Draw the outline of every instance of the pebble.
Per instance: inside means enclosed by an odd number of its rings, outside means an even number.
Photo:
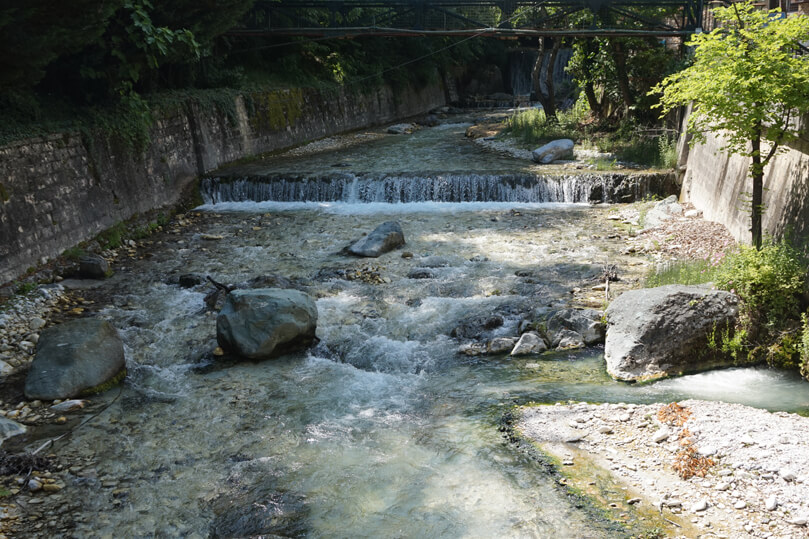
[[[612,434],[614,430],[610,427],[605,425],[600,427],[599,426],[598,432],[602,434]]]
[[[796,480],[796,475],[790,470],[785,468],[780,470],[779,469],[779,474],[785,481],[790,482]]]
[[[692,509],[693,512],[701,512],[707,510],[709,506],[708,501],[704,499],[702,499],[697,502],[693,504]]]
[[[34,331],[38,330],[45,326],[46,323],[45,320],[39,317],[35,317],[30,320],[29,324],[29,328]]]
[[[35,479],[30,479],[27,484],[29,490],[33,492],[40,491],[43,487],[42,483],[39,480]]]
[[[744,501],[739,501],[734,504],[734,508],[738,510],[744,509],[747,507],[747,503]]]
[[[777,496],[773,495],[769,497],[768,497],[765,502],[765,509],[768,511],[773,511],[777,508],[778,504]]]
[[[664,427],[656,432],[652,437],[652,441],[656,443],[660,443],[667,440],[671,434],[668,428]]]

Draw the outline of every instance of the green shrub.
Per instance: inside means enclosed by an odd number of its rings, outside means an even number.
[[[802,313],[801,318],[802,323],[800,357],[800,370],[801,374],[805,379],[809,380],[809,319],[806,313]]]
[[[800,296],[804,289],[807,269],[805,260],[800,253],[786,242],[775,243],[768,242],[758,250],[751,246],[742,245],[727,254],[717,268],[714,281],[718,288],[735,292],[743,300],[745,313],[753,324],[761,324],[768,328],[774,328],[788,320],[798,320],[799,314]]]

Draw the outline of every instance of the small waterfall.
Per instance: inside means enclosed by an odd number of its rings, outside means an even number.
[[[281,175],[234,178],[217,177],[203,179],[201,186],[201,194],[206,204],[243,201],[381,203],[446,202],[584,203],[629,202],[642,199],[654,194],[664,196],[674,192],[670,174],[580,174],[558,175],[508,174],[442,174],[430,175],[358,174],[344,173],[325,176],[299,176]]]

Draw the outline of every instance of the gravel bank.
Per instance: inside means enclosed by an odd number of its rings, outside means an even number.
[[[679,537],[770,538],[809,538],[809,418],[782,412],[773,413],[737,404],[689,400],[679,403],[682,409],[673,420],[660,412],[666,405],[582,404],[522,407],[517,431],[563,462],[563,467],[595,466],[606,470],[626,488],[627,503],[650,506],[658,510],[666,518],[697,531]],[[686,480],[673,468],[678,462],[684,470],[697,473]]]

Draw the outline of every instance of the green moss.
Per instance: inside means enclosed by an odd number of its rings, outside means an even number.
[[[119,373],[107,381],[91,388],[86,389],[80,393],[80,396],[90,396],[102,393],[121,383],[125,378],[127,374],[126,368],[123,368]]]
[[[71,261],[76,261],[82,256],[86,254],[85,250],[77,246],[65,250],[61,255]]]
[[[303,89],[290,89],[252,93],[246,101],[248,112],[252,112],[250,119],[251,126],[257,131],[272,130],[276,131],[284,129],[288,126],[294,126],[303,114],[304,96]]]

